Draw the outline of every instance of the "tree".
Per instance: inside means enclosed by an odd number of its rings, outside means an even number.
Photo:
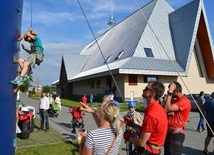
[[[46,85],[48,86],[43,86],[43,92],[51,93],[50,92],[52,91],[50,86]]]

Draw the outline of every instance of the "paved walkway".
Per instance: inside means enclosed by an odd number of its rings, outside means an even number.
[[[196,132],[196,128],[199,120],[199,114],[196,112],[191,112],[189,119],[188,125],[186,127],[186,137],[183,148],[182,155],[200,155],[204,154],[202,152],[204,144],[204,140],[206,136],[207,132],[200,133]],[[60,133],[65,137],[72,141],[76,140],[76,134],[71,133],[71,131],[70,124],[72,117],[69,111],[68,107],[66,107],[62,106],[62,110],[61,113],[62,115],[57,118],[50,118],[50,126],[54,129]],[[91,114],[86,113],[86,115],[84,115],[84,122],[86,130],[92,130],[96,128],[96,126]],[[38,100],[31,99],[27,97],[23,96],[21,96],[21,100],[25,103],[23,104],[34,106],[37,112],[38,112]],[[120,150],[120,155],[126,155],[125,149],[125,145],[122,139],[122,142]],[[212,152],[214,148],[212,141],[211,142],[208,149],[210,151],[208,152]],[[162,151],[161,155],[163,155],[163,148],[161,148]],[[39,115],[36,116],[39,117]]]

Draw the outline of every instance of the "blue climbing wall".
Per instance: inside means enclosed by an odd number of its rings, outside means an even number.
[[[23,0],[0,0],[0,55],[1,53],[0,62],[1,60],[0,69],[0,124],[1,122],[0,131],[0,155],[14,155],[15,151],[13,142],[16,135],[15,129],[16,125],[16,94],[13,93],[13,88],[9,81],[13,80],[16,76],[17,72],[17,64],[13,64],[13,57],[19,55],[20,43],[16,41],[21,32],[22,11],[23,5]]]

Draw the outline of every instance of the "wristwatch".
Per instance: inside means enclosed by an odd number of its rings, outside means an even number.
[[[173,93],[168,91],[167,90],[167,94],[170,96],[172,96]]]

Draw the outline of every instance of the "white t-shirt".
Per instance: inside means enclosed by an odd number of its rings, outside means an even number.
[[[56,103],[60,105],[61,105],[61,101],[59,97],[56,97],[55,102]]]

